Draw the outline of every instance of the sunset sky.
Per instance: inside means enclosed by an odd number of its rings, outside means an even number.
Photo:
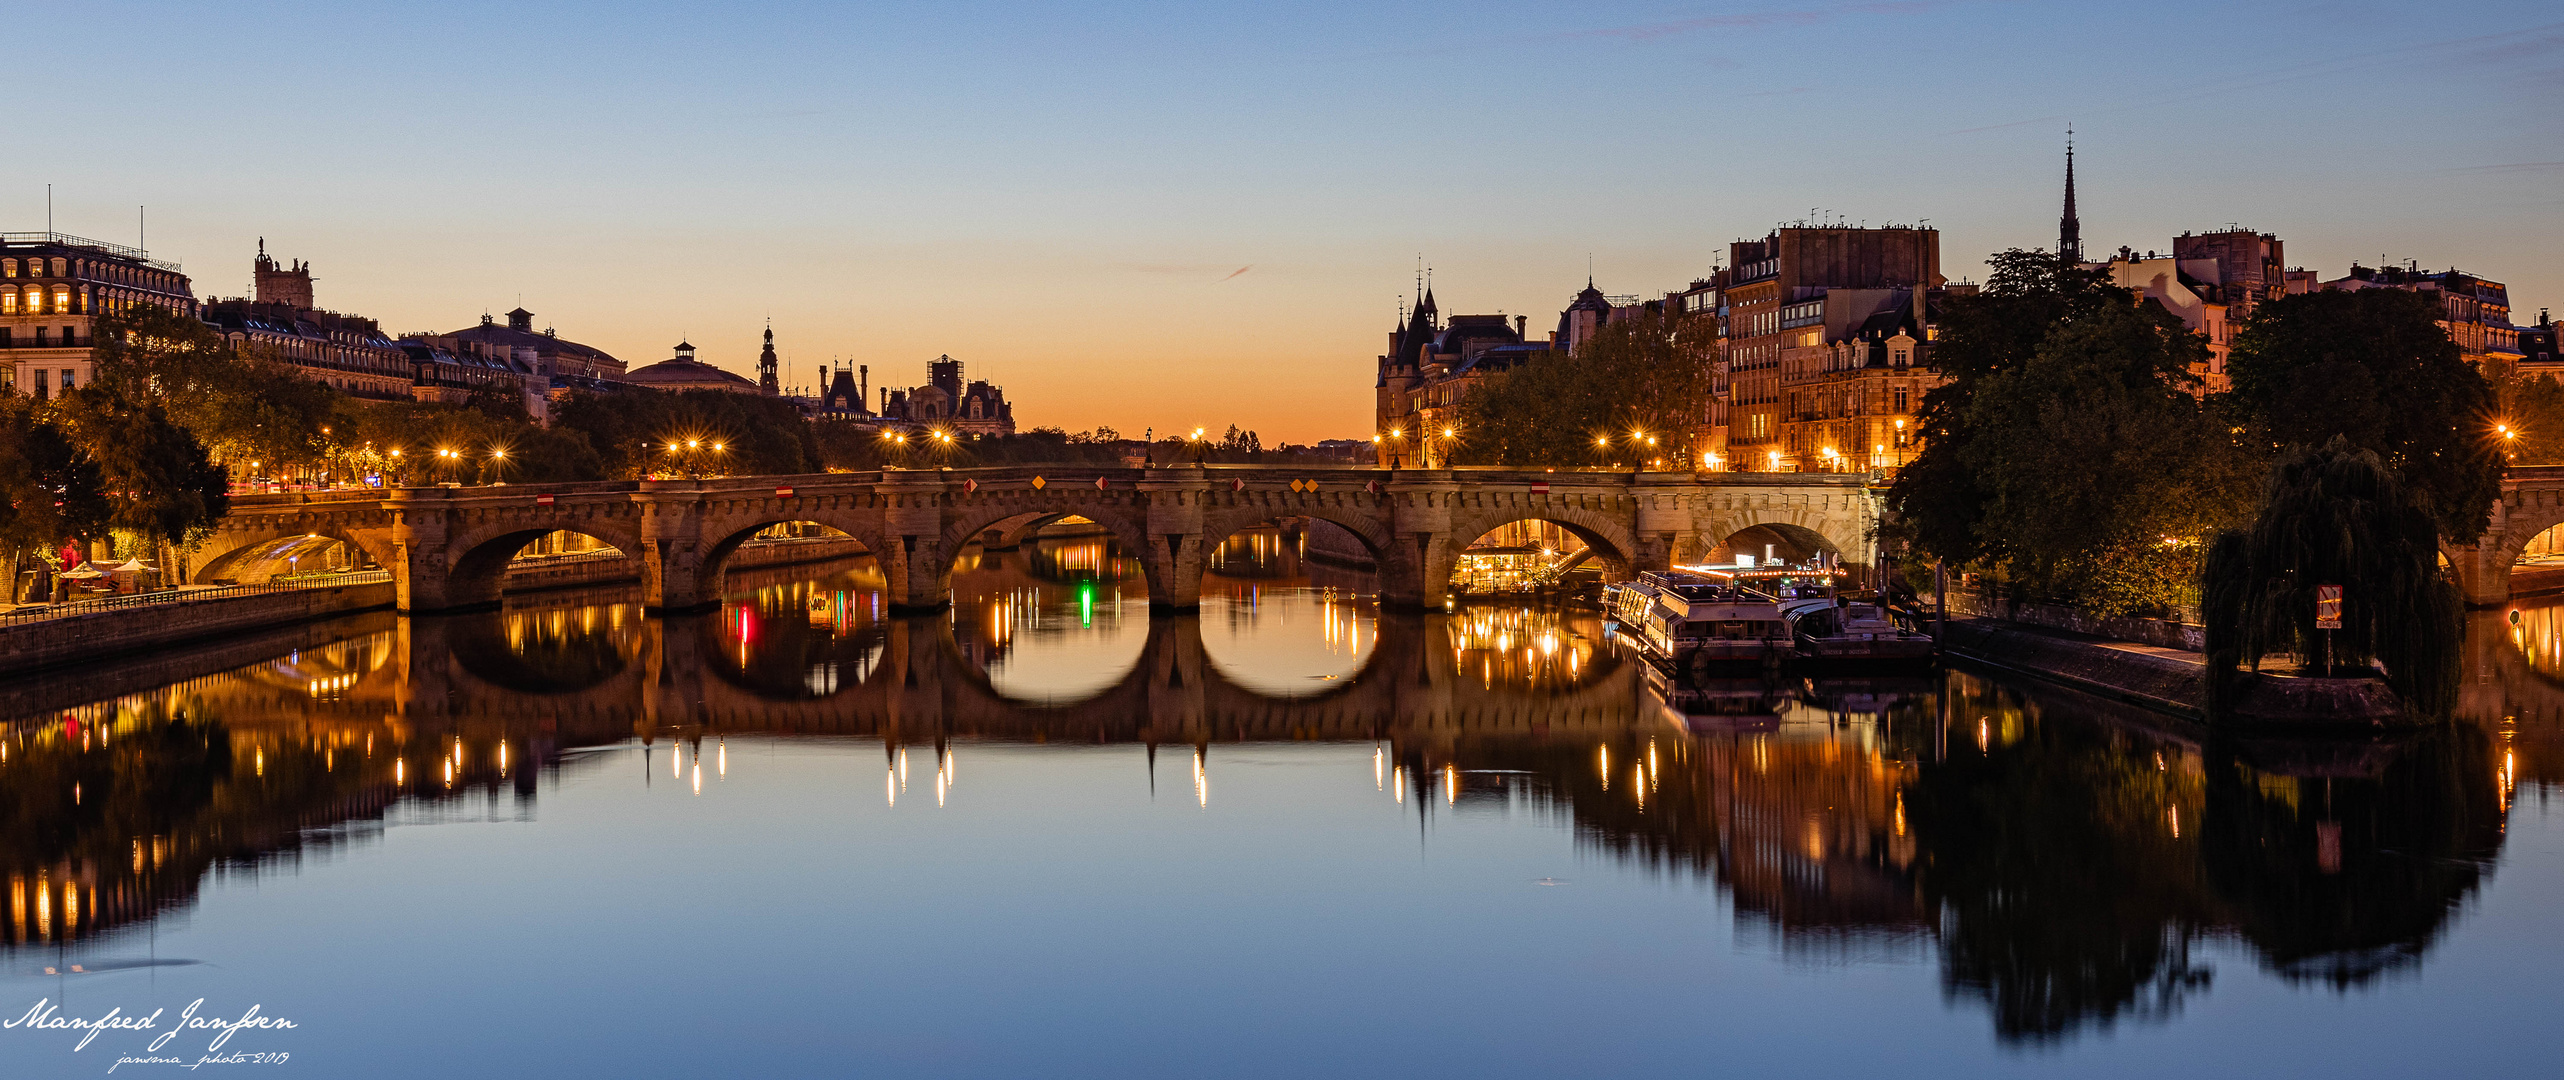
[[[56,230],[130,244],[145,203],[153,254],[183,260],[200,296],[245,293],[254,245],[314,263],[321,306],[376,318],[391,332],[455,329],[523,303],[542,324],[642,365],[687,337],[713,362],[747,374],[769,317],[797,385],[835,357],[872,365],[874,383],[915,384],[939,353],[1004,386],[1024,426],[1259,429],[1267,443],[1369,435],[1374,361],[1422,255],[1446,312],[1520,312],[1545,329],[1592,269],[1605,292],[1656,294],[1707,273],[1728,241],[1811,215],[1941,228],[1946,274],[1978,277],[1987,251],[2054,243],[2065,125],[2076,126],[2086,247],[2168,248],[2173,234],[2237,223],[2281,236],[2291,261],[2337,277],[2353,259],[2458,267],[2508,282],[2520,323],[2564,299],[2564,7],[2520,0],[2464,4],[2123,2],[1221,4],[53,4],[13,11],[12,134],[0,229],[42,230],[49,182]]]

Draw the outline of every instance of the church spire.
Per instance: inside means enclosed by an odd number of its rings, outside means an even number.
[[[2069,126],[2066,155],[2066,175],[2058,252],[2063,259],[2078,263],[2084,260],[2076,202],[2072,130]]]

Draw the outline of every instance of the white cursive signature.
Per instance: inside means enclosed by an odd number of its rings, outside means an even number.
[[[297,1028],[290,1020],[260,1015],[260,1006],[254,1004],[237,1020],[197,1015],[205,1002],[201,997],[184,1008],[166,1030],[161,1030],[161,1018],[166,1010],[155,1010],[147,1016],[127,1016],[119,1006],[92,1020],[62,1015],[49,999],[39,1000],[22,1018],[0,1022],[0,1028],[82,1032],[74,1052],[85,1049],[103,1031],[159,1031],[145,1049],[157,1053],[183,1031],[211,1031],[216,1033],[206,1049],[217,1052],[240,1030],[280,1030]]]

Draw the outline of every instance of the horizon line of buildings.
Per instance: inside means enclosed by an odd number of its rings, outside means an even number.
[[[536,422],[548,424],[552,406],[572,393],[617,393],[626,389],[711,390],[782,398],[807,415],[893,428],[943,427],[963,434],[1012,434],[1016,426],[1001,387],[962,379],[962,364],[946,355],[928,363],[928,382],[914,387],[882,386],[876,408],[865,367],[860,391],[847,369],[822,369],[823,392],[788,394],[782,388],[771,326],[766,330],[756,382],[698,360],[694,346],[681,341],[667,360],[635,368],[600,349],[563,338],[521,306],[506,313],[504,325],[485,313],[478,324],[447,332],[386,333],[375,319],[319,308],[309,263],[271,259],[261,238],[253,263],[253,295],[199,300],[180,266],[152,258],[141,249],[49,231],[0,233],[0,393],[27,393],[41,400],[88,384],[94,373],[94,320],[150,304],[200,319],[235,350],[258,353],[361,401],[463,403],[485,394],[515,399]]]
[[[1939,231],[1917,225],[1860,226],[1800,223],[1729,244],[1724,264],[1657,299],[1605,295],[1592,282],[1573,295],[1544,341],[1529,337],[1525,315],[1440,315],[1430,284],[1420,279],[1415,306],[1392,328],[1375,377],[1375,458],[1383,467],[1431,467],[1444,462],[1460,402],[1492,375],[1551,352],[1573,356],[1606,325],[1655,313],[1715,319],[1710,399],[1692,434],[1694,469],[1756,471],[1862,471],[1901,468],[1921,450],[1916,413],[1924,395],[1947,380],[1930,357],[1944,300],[1975,293],[1978,285],[1951,282],[1939,271]],[[2513,326],[2507,286],[2475,273],[2355,263],[2338,279],[2287,264],[2279,237],[2236,226],[2174,237],[2169,254],[2123,247],[2100,261],[2084,258],[2069,143],[2057,252],[2165,309],[2205,339],[2209,357],[2193,369],[2204,393],[2225,390],[2234,330],[2262,303],[2313,290],[2391,288],[2435,295],[2443,306],[2440,324],[2476,368],[2503,363],[2564,382],[2555,324],[2544,311],[2532,327]],[[1605,444],[1597,449],[1597,461],[1645,456]]]

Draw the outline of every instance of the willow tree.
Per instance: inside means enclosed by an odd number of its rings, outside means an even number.
[[[2202,589],[2212,713],[2228,705],[2238,663],[2258,668],[2264,656],[2289,653],[2329,662],[2331,671],[2381,662],[2388,682],[2416,714],[2445,715],[2454,705],[2461,663],[2464,599],[2438,566],[2440,528],[2431,502],[2374,453],[2337,436],[2320,448],[2299,451],[2282,461],[2273,473],[2262,508],[2250,527],[2221,534],[2207,556]],[[2339,630],[2317,628],[2317,592],[2326,585],[2343,588]]]

